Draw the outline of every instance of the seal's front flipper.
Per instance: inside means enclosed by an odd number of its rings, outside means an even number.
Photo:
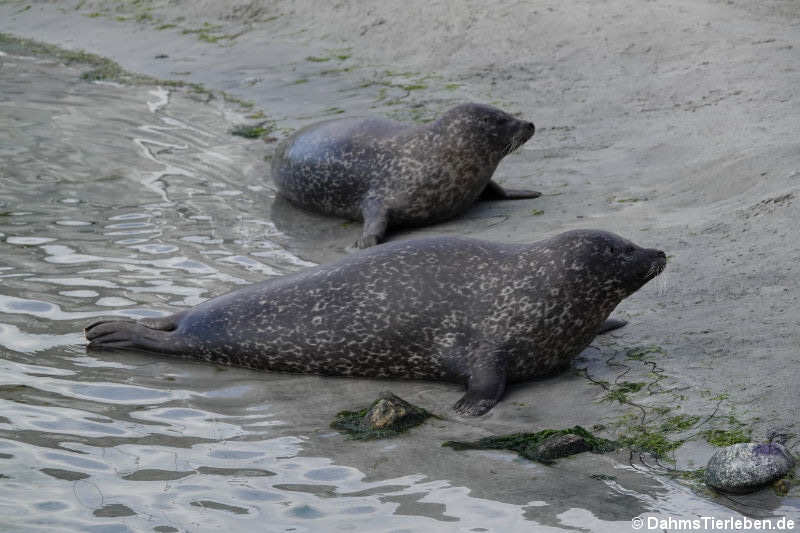
[[[371,199],[365,201],[362,205],[362,214],[364,222],[364,226],[362,235],[355,244],[357,248],[367,248],[375,245],[379,243],[383,240],[388,224],[388,211],[384,205],[378,200]]]
[[[479,349],[469,357],[470,361],[470,373],[467,383],[467,393],[453,406],[457,413],[467,416],[480,416],[492,409],[502,397],[505,390],[507,379],[505,364],[500,353],[496,350]]]
[[[624,326],[627,324],[627,321],[619,319],[607,319],[601,326],[597,333],[598,335],[606,333],[615,330]]]
[[[482,200],[504,200],[525,199],[536,198],[542,195],[540,192],[529,190],[506,189],[493,181],[489,181],[489,182],[482,192],[479,199]]]
[[[138,321],[125,320],[115,321],[101,321],[92,324],[85,329],[85,335],[89,343],[86,350],[125,349],[134,349],[162,353],[182,353],[186,351],[186,346],[171,332],[177,327],[177,321],[175,315],[169,317],[154,319],[145,319]]]

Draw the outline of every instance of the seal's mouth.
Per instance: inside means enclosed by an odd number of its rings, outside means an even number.
[[[506,146],[504,150],[504,155],[509,155],[515,151],[529,140],[532,135],[527,132],[523,132],[515,136]]]
[[[649,266],[648,270],[645,275],[646,280],[650,280],[658,276],[665,270],[667,262],[666,255],[663,251],[659,250],[655,250],[656,257]]]

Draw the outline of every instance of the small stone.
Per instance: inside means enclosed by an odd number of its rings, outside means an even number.
[[[784,476],[794,465],[794,460],[790,453],[780,444],[774,443],[757,444],[753,443],[739,443],[718,450],[711,458],[706,468],[705,480],[708,485],[720,491],[741,494],[752,492]]]
[[[382,439],[396,436],[420,424],[433,415],[424,409],[415,406],[403,400],[390,392],[386,391],[380,394],[378,399],[369,407],[356,411],[343,411],[337,414],[330,427],[346,433],[349,438],[359,440]]]
[[[556,459],[584,452],[590,450],[591,446],[581,436],[570,433],[569,434],[555,435],[546,439],[531,449],[526,450],[525,455],[535,460],[545,463],[553,462]]]
[[[364,417],[363,421],[366,426],[372,429],[381,429],[390,428],[400,423],[411,414],[416,414],[420,410],[399,397],[390,392],[383,392]]]

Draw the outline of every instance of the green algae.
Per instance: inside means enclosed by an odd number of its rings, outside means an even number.
[[[772,483],[771,487],[777,496],[787,496],[791,488],[792,484],[789,480],[789,475],[787,475],[780,479],[779,479]]]
[[[415,83],[411,84],[401,85],[399,87],[403,89],[403,90],[410,91],[426,89],[428,87],[426,84],[420,83]]]
[[[638,392],[648,384],[641,382],[633,382],[623,381],[612,387],[608,386],[606,395],[600,400],[603,401],[623,403],[629,403],[627,394]]]
[[[206,102],[215,99],[215,93],[220,95],[226,102],[235,104],[244,109],[252,109],[255,104],[230,95],[223,91],[211,91],[200,84],[181,80],[166,80],[127,71],[113,60],[91,53],[80,50],[68,50],[52,45],[0,32],[0,49],[6,50],[12,53],[38,56],[56,59],[66,65],[84,65],[91,68],[81,74],[80,78],[86,81],[111,81],[131,85],[146,85],[185,89],[201,101]]]
[[[703,431],[701,434],[709,444],[720,447],[724,447],[739,443],[746,443],[751,441],[751,430],[741,427],[737,427],[728,430],[714,429]]]
[[[684,470],[677,469],[666,472],[666,475],[673,479],[682,481],[692,489],[696,493],[700,495],[709,496],[713,496],[713,491],[707,486],[705,481],[706,471],[705,467],[699,467],[701,468]]]
[[[265,121],[252,125],[247,125],[245,124],[236,126],[230,130],[230,134],[249,139],[254,139],[263,137],[274,131],[274,124],[269,121]]]
[[[672,414],[681,405],[652,405],[652,400],[645,398],[644,402],[632,399],[633,394],[646,392],[650,398],[660,394],[672,394],[675,399],[683,398],[673,390],[660,387],[659,382],[667,378],[657,365],[654,356],[667,354],[663,347],[651,345],[620,349],[617,353],[623,355],[624,360],[613,362],[609,359],[609,364],[625,369],[622,375],[635,375],[630,373],[632,364],[641,365],[643,369],[649,369],[646,375],[651,381],[619,381],[615,383],[594,379],[585,372],[586,377],[595,384],[603,387],[604,395],[600,398],[600,402],[611,402],[626,405],[638,411],[625,413],[612,424],[617,427],[618,443],[635,451],[649,454],[657,459],[672,463],[676,462],[671,453],[698,434],[676,438],[672,434],[684,432],[708,421],[710,417],[703,422],[700,416],[685,414]]]
[[[663,432],[671,432],[684,431],[691,428],[700,421],[700,417],[680,414],[669,418],[662,422],[660,429]]]
[[[183,82],[168,80],[159,80],[149,76],[131,73],[125,70],[116,62],[107,58],[80,50],[68,50],[52,45],[3,33],[0,33],[0,47],[15,53],[23,53],[54,58],[67,65],[84,65],[94,67],[80,75],[81,79],[92,81],[103,80],[138,85],[194,86]]]
[[[322,77],[327,75],[345,73],[353,71],[355,68],[354,66],[345,67],[335,68],[323,70],[319,73]]]
[[[648,200],[648,198],[644,197],[632,197],[630,198],[624,198],[616,199],[616,202],[621,203],[634,203]]]
[[[611,481],[617,480],[616,476],[610,475],[611,474],[599,473],[592,473],[589,477],[593,479]]]
[[[250,109],[254,107],[255,103],[250,101],[244,100],[228,93],[222,92],[221,94],[225,102],[237,104],[241,107],[246,109]]]
[[[732,413],[727,416],[728,429],[724,429],[718,427],[706,430],[699,434],[711,445],[721,447],[729,446],[734,444],[751,442],[752,430],[743,422],[736,418],[735,414]]]
[[[693,470],[679,470],[675,472],[676,477],[686,480],[701,483],[705,483],[705,476],[706,470],[704,467]]]
[[[537,447],[550,437],[573,434],[583,438],[590,450],[595,453],[601,453],[611,451],[618,447],[620,443],[597,437],[579,425],[574,427],[560,430],[548,429],[533,433],[516,433],[512,434],[486,437],[473,442],[447,441],[441,445],[458,450],[479,449],[510,450],[527,459],[551,465],[552,460],[543,460],[537,453]]]
[[[635,451],[648,453],[656,458],[665,460],[669,462],[675,462],[668,455],[683,444],[685,440],[670,440],[664,433],[658,432],[641,431],[621,438],[619,442]]]
[[[107,58],[80,50],[68,50],[52,45],[14,36],[6,33],[0,33],[0,47],[15,53],[23,53],[54,58],[67,65],[86,65],[93,68],[81,76],[82,79],[94,81],[100,79],[137,83],[152,80],[150,77],[131,74],[127,72],[117,63]]]
[[[203,26],[198,28],[185,28],[181,30],[181,33],[185,35],[195,35],[201,41],[209,43],[217,43],[222,40],[232,41],[247,32],[243,31],[233,34],[225,34],[221,33],[223,29],[222,25],[204,22]]]
[[[664,355],[665,351],[661,346],[651,345],[647,346],[632,348],[626,351],[626,358],[636,360],[643,360],[646,355]]]
[[[87,81],[110,80],[118,80],[123,79],[126,73],[119,65],[113,62],[94,69],[92,69],[81,74],[80,78]]]

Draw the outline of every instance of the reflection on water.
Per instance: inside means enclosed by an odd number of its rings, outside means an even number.
[[[80,81],[79,71],[51,61],[7,55],[0,58],[0,529],[25,531],[195,531],[228,528],[230,531],[560,531],[577,527],[615,532],[629,523],[613,519],[601,519],[583,508],[514,495],[515,504],[471,496],[470,471],[452,474],[463,482],[436,479],[428,472],[369,480],[361,469],[337,464],[335,449],[342,437],[324,431],[324,422],[314,418],[311,403],[299,403],[320,393],[319,380],[222,369],[130,353],[88,356],[83,347],[82,328],[96,316],[160,316],[229,291],[235,286],[294,271],[313,264],[291,252],[292,239],[324,240],[329,233],[339,236],[358,232],[338,225],[318,224],[307,215],[276,203],[278,227],[270,219],[270,188],[262,180],[266,167],[258,148],[225,134],[229,127],[219,109],[162,89]],[[625,509],[637,502],[644,511],[657,506],[620,488],[594,481],[604,497]],[[265,390],[291,391],[282,402],[265,400]],[[391,454],[394,445],[377,444],[367,453]],[[536,524],[550,506],[550,527]],[[309,405],[309,412],[291,412],[292,405]],[[329,381],[333,391],[345,390],[341,382]],[[327,452],[309,456],[308,449],[321,449]],[[523,473],[531,465],[510,467]]]

